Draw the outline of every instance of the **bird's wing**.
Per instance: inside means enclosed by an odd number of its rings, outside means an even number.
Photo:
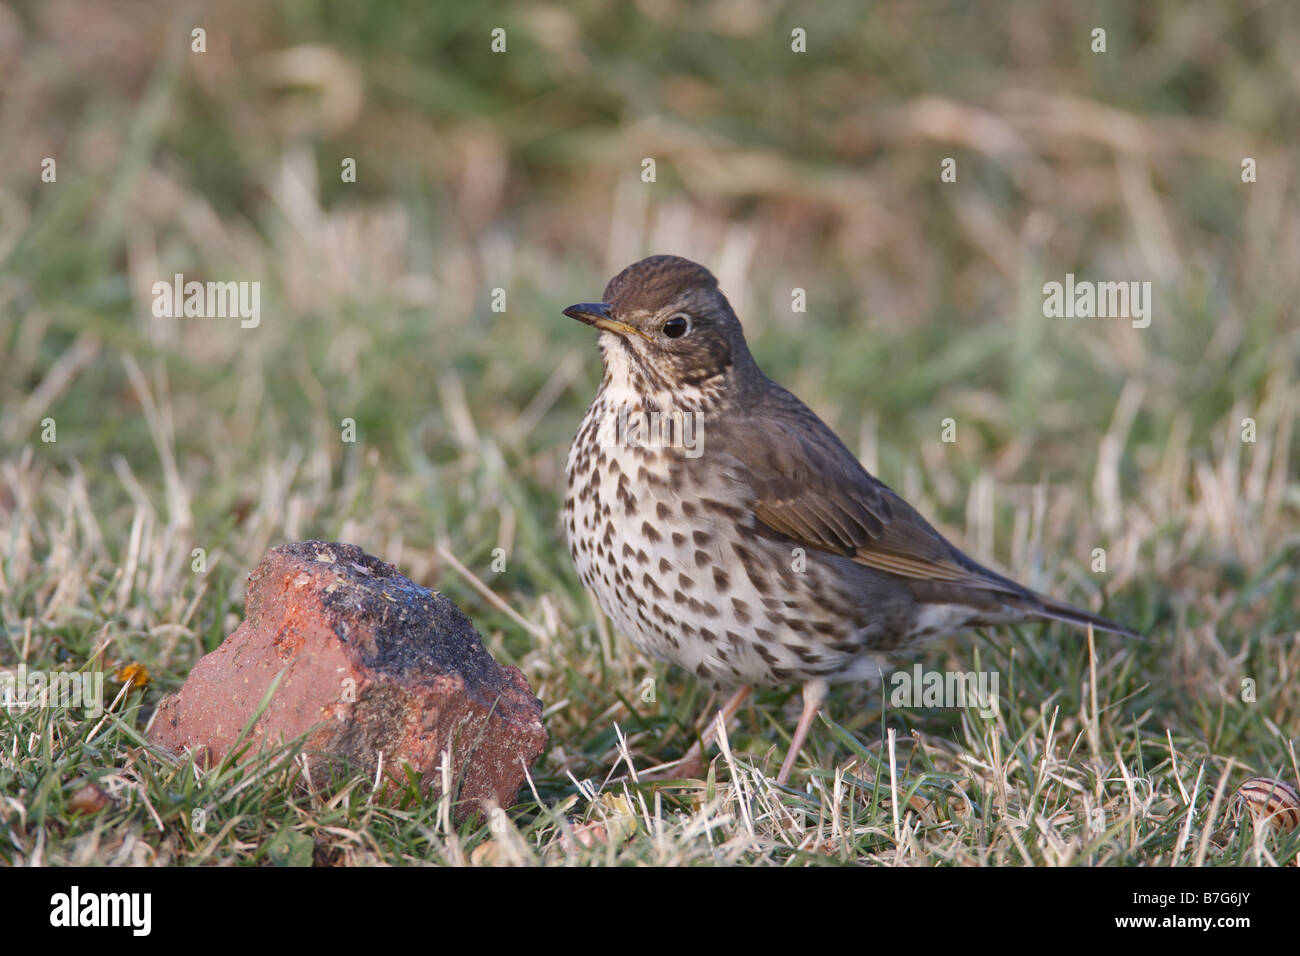
[[[867,472],[827,426],[788,392],[779,405],[755,411],[728,438],[726,451],[737,459],[735,478],[749,484],[755,519],[801,545],[843,555],[867,567],[917,580],[1025,595],[1024,588],[977,565],[944,539],[912,506]]]

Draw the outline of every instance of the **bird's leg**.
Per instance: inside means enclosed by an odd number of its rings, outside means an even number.
[[[797,757],[810,730],[812,723],[826,698],[829,686],[826,680],[816,679],[805,682],[803,689],[803,709],[787,755],[777,778],[777,783],[783,786],[787,782]]]
[[[742,686],[726,701],[713,720],[709,720],[699,740],[693,744],[684,756],[678,760],[651,769],[650,774],[663,770],[672,769],[675,776],[695,776],[702,772],[704,763],[703,759],[704,751],[718,731],[720,725],[728,724],[752,692],[752,687]]]
[[[709,722],[696,746],[702,745],[707,746],[717,734],[721,726],[729,724],[731,720],[746,700],[752,693],[752,686],[742,686],[728,699],[720,710],[715,720]]]
[[[695,735],[697,736],[704,732],[706,728],[711,725],[711,720],[716,714],[714,706],[718,699],[718,691],[715,690],[710,692],[708,699],[705,706],[701,711],[694,724]]]

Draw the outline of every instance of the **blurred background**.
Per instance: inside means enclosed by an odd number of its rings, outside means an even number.
[[[554,715],[555,768],[578,738],[597,761],[608,729],[609,672],[634,682],[652,663],[612,646],[573,574],[556,519],[568,444],[601,375],[591,332],[559,314],[639,256],[669,251],[699,260],[719,275],[765,371],[809,402],[883,480],[907,496],[974,555],[1046,590],[1164,635],[1132,706],[1193,717],[1233,697],[1248,653],[1277,673],[1297,661],[1295,564],[1300,268],[1300,10],[1291,2],[801,4],[758,0],[514,3],[46,0],[0,5],[0,606],[7,629],[0,664],[34,653],[77,661],[108,639],[107,662],[144,661],[169,688],[240,619],[244,577],[269,546],[311,537],[352,541],[460,602],[499,658],[519,664]],[[236,319],[153,316],[151,286],[178,273],[189,280],[260,282],[260,326],[245,330]],[[1044,318],[1042,284],[1078,279],[1152,282],[1153,321]],[[1284,680],[1271,689],[1269,720],[1296,725],[1300,691]],[[957,441],[940,441],[943,419],[955,419]],[[940,182],[944,159],[955,158],[956,182]],[[793,289],[806,290],[807,312],[791,310]]]

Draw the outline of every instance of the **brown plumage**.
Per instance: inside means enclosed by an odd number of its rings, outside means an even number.
[[[889,662],[923,642],[971,627],[1046,617],[1135,637],[1134,632],[1109,620],[1042,596],[976,563],[942,537],[913,507],[866,471],[832,431],[801,400],[763,375],[748,350],[739,321],[707,268],[677,256],[655,256],[633,264],[609,282],[602,302],[572,306],[566,314],[597,328],[606,374],[570,450],[564,522],[578,574],[619,628],[643,651],[686,668],[721,687],[741,687],[728,706],[738,705],[749,687],[804,682],[806,707],[780,778],[784,781],[829,682],[877,679]],[[628,422],[681,422],[648,443]]]

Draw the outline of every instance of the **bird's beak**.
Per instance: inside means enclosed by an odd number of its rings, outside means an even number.
[[[618,334],[627,334],[644,335],[639,329],[615,319],[610,315],[610,306],[605,303],[581,303],[569,307],[563,310],[563,314],[593,327]]]

